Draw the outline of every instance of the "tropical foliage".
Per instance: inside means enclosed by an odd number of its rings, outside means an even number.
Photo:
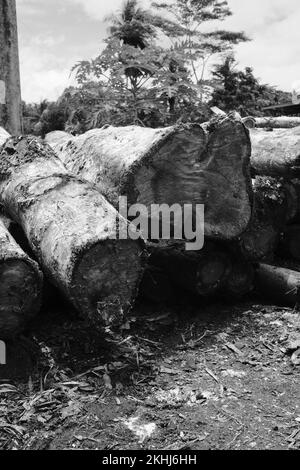
[[[248,67],[243,70],[238,70],[236,61],[233,56],[227,56],[222,63],[216,65],[212,73],[215,80],[215,87],[210,105],[216,106],[225,111],[237,110],[243,116],[249,115],[258,116],[266,114],[264,108],[268,106],[289,100],[288,94],[277,90],[267,85],[260,83],[258,79],[254,76],[252,68]]]
[[[126,0],[120,12],[107,18],[109,26],[104,48],[98,56],[91,60],[84,60],[74,65],[73,69],[77,82],[77,86],[67,88],[56,103],[43,102],[39,105],[24,105],[24,113],[27,130],[43,135],[51,130],[64,129],[74,133],[82,133],[89,129],[110,124],[117,126],[133,124],[152,127],[165,126],[180,122],[203,122],[209,118],[211,104],[226,110],[235,109],[244,114],[259,114],[263,106],[279,99],[277,92],[269,87],[260,84],[253,74],[252,69],[248,68],[244,71],[238,71],[233,55],[233,48],[237,43],[248,40],[243,32],[235,32],[216,28],[216,24],[220,23],[232,14],[226,0],[170,0],[153,2],[151,11],[143,9],[137,0]],[[205,72],[209,62],[213,57],[218,63],[213,70],[212,78],[207,79]]]

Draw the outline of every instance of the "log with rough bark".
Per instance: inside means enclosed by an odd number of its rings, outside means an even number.
[[[260,129],[251,129],[250,132],[252,147],[251,166],[252,172],[256,175],[287,178],[287,179],[300,177],[300,128],[268,131]]]
[[[38,313],[41,305],[41,297],[43,276],[37,264],[26,255],[11,236],[0,217],[0,339],[5,339],[15,335]]]
[[[264,298],[268,298],[272,301],[277,303],[280,305],[294,306],[300,302],[300,273],[292,270],[279,267],[262,264],[260,264],[256,272],[256,276],[255,280],[257,292]]]
[[[81,314],[90,318],[96,323],[101,323],[101,319],[109,321],[121,317],[128,308],[135,294],[142,271],[142,242],[138,240],[116,240],[116,220],[125,227],[128,223],[117,215],[115,210],[98,191],[69,173],[50,147],[41,141],[30,136],[21,138],[11,138],[4,144],[0,157],[0,201],[11,218],[22,226],[31,247],[44,271],[69,299]]]
[[[27,238],[21,226],[17,223],[16,223],[11,219],[6,216],[1,216],[2,221],[11,235],[24,252],[32,259],[37,262],[37,259],[30,246]],[[45,286],[45,281],[44,284]]]
[[[255,120],[255,126],[258,128],[263,128],[284,129],[289,129],[294,128],[300,126],[300,117],[295,117],[281,116],[279,117],[260,117],[254,118]]]
[[[69,170],[95,185],[98,189],[117,208],[119,196],[128,196],[128,206],[139,202],[149,208],[153,204],[166,204],[170,206],[176,203],[182,206],[186,204],[205,204],[205,236],[223,239],[233,239],[245,230],[250,220],[252,207],[252,196],[249,166],[251,146],[248,132],[236,114],[219,118],[205,125],[185,125],[160,129],[153,129],[134,126],[124,127],[110,127],[103,129],[95,129],[76,137],[56,132],[48,134],[46,139]]]
[[[0,128],[0,148],[10,136],[9,133],[7,133],[5,129],[1,127]]]
[[[213,244],[208,243],[203,250],[193,252],[185,250],[184,244],[180,242],[175,242],[163,247],[148,247],[151,254],[149,261],[149,265],[160,269],[167,274],[174,285],[201,296],[208,297],[214,295],[219,290],[231,269],[231,260],[229,255],[223,248],[219,249]]]

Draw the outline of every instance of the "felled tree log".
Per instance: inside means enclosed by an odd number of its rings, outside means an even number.
[[[282,116],[278,117],[259,117],[255,118],[255,126],[258,128],[263,128],[284,129],[289,129],[294,128],[300,126],[300,117],[295,117]]]
[[[252,264],[248,262],[241,257],[233,255],[231,259],[231,268],[228,273],[223,282],[221,290],[221,294],[225,297],[229,299],[237,299],[241,298],[252,291],[254,287],[255,270]]]
[[[174,289],[169,277],[165,271],[161,269],[154,266],[148,266],[143,276],[140,286],[139,292],[140,296],[144,299],[157,304],[164,303],[174,300]]]
[[[103,318],[108,321],[122,317],[134,296],[142,272],[141,245],[140,241],[126,240],[116,240],[116,220],[125,225],[128,223],[117,215],[115,210],[98,191],[94,190],[90,185],[69,174],[63,165],[48,145],[32,137],[25,137],[17,139],[10,138],[2,149],[0,157],[0,201],[9,215],[22,226],[31,247],[44,271],[69,299],[83,316],[87,316],[98,324]]]
[[[9,133],[7,133],[1,126],[0,129],[0,148],[10,136]]]
[[[248,116],[244,118],[243,117],[242,121],[245,126],[249,129],[252,129],[256,127],[256,122],[254,117]]]
[[[70,145],[72,141],[76,138],[73,135],[67,132],[63,131],[56,130],[49,133],[45,136],[45,139],[47,143],[51,146],[56,153],[62,152],[64,150],[64,146],[66,145]]]
[[[283,130],[275,130],[270,132],[260,129],[251,129],[250,133],[252,145],[251,168],[255,175],[289,178],[296,178],[300,177],[300,128]]]
[[[300,180],[298,179],[291,179],[293,180],[288,180],[284,181],[284,187],[289,199],[289,223],[294,224],[300,224]]]
[[[43,280],[43,276],[37,264],[29,258],[17,244],[6,228],[0,217],[0,339],[5,339],[16,335],[26,324],[31,319],[38,313],[41,305],[41,296]]]
[[[300,263],[296,259],[285,256],[283,257],[281,257],[277,252],[272,263],[272,265],[283,268],[298,272],[300,273]]]
[[[298,272],[283,268],[262,264],[261,263],[257,269],[255,282],[258,293],[265,298],[269,298],[270,300],[279,304],[280,305],[295,306],[300,301],[300,273]]]
[[[237,115],[219,117],[204,126],[188,125],[157,129],[144,128],[135,126],[123,127],[110,127],[103,129],[95,129],[77,137],[70,136],[68,141],[65,133],[49,133],[46,139],[69,170],[95,185],[98,189],[117,208],[119,196],[128,196],[128,206],[137,203],[144,204],[148,209],[153,204],[178,204],[182,207],[186,204],[205,204],[205,236],[223,239],[232,239],[239,235],[246,229],[251,217],[251,199],[252,195],[249,168],[251,146],[248,132]]]
[[[293,225],[286,228],[281,241],[279,249],[279,252],[284,255],[297,261],[300,261],[300,225]]]
[[[251,261],[262,261],[272,257],[280,241],[280,233],[284,230],[287,223],[295,214],[295,202],[293,196],[290,192],[290,188],[283,183],[275,179],[260,177],[253,180],[254,200],[253,217],[247,229],[239,239],[238,243],[241,253],[246,260]]]
[[[243,255],[249,261],[253,262],[258,261],[269,260],[272,256],[279,242],[279,236],[280,238],[279,230],[276,229],[273,224],[265,222],[256,218],[253,222],[250,229],[246,231],[239,241],[239,246]]]
[[[22,228],[19,224],[15,222],[5,214],[0,212],[0,219],[5,227],[9,233],[13,238],[17,244],[24,252],[29,258],[33,260],[37,263],[36,257],[31,248],[24,232]],[[59,307],[60,308],[65,306],[71,307],[66,301],[64,297],[58,290],[47,278],[43,278],[43,283],[41,309],[50,311],[51,309]]]
[[[205,248],[199,251],[192,252],[185,250],[185,245],[179,242],[173,242],[162,248],[158,247],[152,248],[149,245],[149,250],[151,254],[149,261],[149,265],[160,269],[167,274],[174,285],[198,295],[207,297],[215,294],[220,288],[231,269],[231,260],[229,255],[222,249],[217,249],[215,245],[207,244]]]
[[[29,257],[35,261],[37,261],[35,256],[31,248],[24,232],[21,226],[17,223],[12,220],[3,210],[0,206],[0,219],[7,230],[19,246]],[[44,285],[45,287],[45,282]]]

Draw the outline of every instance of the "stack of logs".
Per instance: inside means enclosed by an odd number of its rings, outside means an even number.
[[[272,265],[261,265],[257,272],[257,286],[264,295],[268,296],[278,303],[294,306],[299,303],[300,293],[300,161],[300,118],[280,117],[276,118],[255,118],[255,128],[250,128],[252,147],[251,168],[254,186],[254,191],[263,194],[263,200],[258,203],[263,209],[259,218],[263,220],[263,227],[269,226],[268,232],[269,238],[263,251],[264,260]]]
[[[241,298],[255,289],[269,295],[278,302],[296,305],[300,289],[300,274],[296,268],[300,257],[300,155],[300,128],[272,131],[246,128],[238,114],[234,113],[227,116],[220,116],[202,125],[180,125],[162,129],[152,129],[133,126],[95,129],[76,137],[61,131],[49,133],[44,141],[31,136],[14,138],[0,128],[0,201],[2,213],[0,224],[0,338],[10,337],[19,332],[40,309],[43,275],[59,289],[83,317],[100,326],[121,323],[139,293],[154,302],[169,301],[180,289],[202,297]],[[195,212],[198,203],[205,206],[204,247],[201,251],[186,251],[186,240],[146,240],[130,218],[132,206],[141,204],[150,211],[154,204],[184,207],[191,203]],[[126,218],[119,214],[119,196],[127,197]],[[117,236],[121,226],[131,233],[129,238]],[[11,236],[21,232],[26,244]],[[176,231],[170,219],[171,233]]]

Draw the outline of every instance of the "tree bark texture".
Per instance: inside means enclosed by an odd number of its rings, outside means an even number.
[[[11,218],[22,226],[31,247],[44,271],[82,314],[99,323],[105,318],[109,322],[108,316],[122,317],[135,295],[142,272],[142,242],[138,240],[115,240],[117,215],[115,210],[102,195],[87,183],[79,180],[68,172],[49,146],[33,137],[25,137],[17,139],[12,138],[7,141],[0,154],[0,201]],[[128,224],[119,217],[119,223]],[[105,309],[107,304],[109,315]]]

